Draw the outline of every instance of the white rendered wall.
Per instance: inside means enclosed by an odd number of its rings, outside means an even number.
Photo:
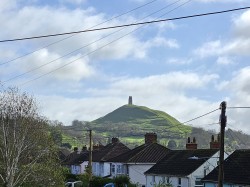
[[[128,168],[129,172],[129,176],[132,183],[139,183],[141,185],[146,185],[146,176],[144,175],[144,171],[145,172],[153,166],[153,164],[146,164],[148,165],[142,164],[129,164]]]

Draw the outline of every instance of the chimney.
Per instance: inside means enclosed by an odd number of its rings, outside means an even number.
[[[80,154],[79,150],[78,152],[78,147],[74,147],[73,151],[74,151],[75,154]]]
[[[132,96],[129,96],[128,103],[128,105],[132,105],[133,104],[132,101]]]
[[[93,144],[93,150],[99,150],[99,144],[95,144],[94,146]]]
[[[120,140],[116,137],[113,137],[111,141],[113,145],[113,143],[118,143],[119,141]]]
[[[73,151],[76,152],[78,152],[78,147],[74,147]]]
[[[82,152],[87,151],[87,146],[86,145],[82,147]]]
[[[195,137],[193,137],[193,141],[191,141],[190,137],[188,137],[186,145],[186,149],[188,150],[192,150],[197,149],[197,145]]]
[[[157,134],[155,133],[146,133],[145,136],[145,144],[157,143]]]
[[[217,140],[214,139],[214,135],[211,136],[210,149],[220,149],[220,136],[218,133]]]

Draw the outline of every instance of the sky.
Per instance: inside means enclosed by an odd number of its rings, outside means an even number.
[[[0,43],[0,82],[6,87],[17,87],[35,97],[38,101],[41,114],[52,120],[57,120],[68,126],[74,120],[91,121],[103,116],[123,105],[127,104],[129,95],[133,97],[133,104],[163,111],[171,115],[182,123],[219,108],[221,101],[227,101],[227,107],[250,107],[250,9],[227,13],[130,27],[113,29],[47,38]],[[141,22],[192,15],[250,6],[249,0],[128,0],[124,1],[110,0],[103,1],[99,0],[0,0],[0,19],[1,25],[0,40],[52,34]],[[233,109],[227,108],[227,128],[250,134],[250,126],[249,119],[250,109],[244,108]],[[219,131],[219,121],[220,109],[215,112],[188,123],[192,126]]]

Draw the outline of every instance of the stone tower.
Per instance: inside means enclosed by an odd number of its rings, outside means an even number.
[[[129,96],[128,103],[130,105],[134,104],[132,102],[132,96]]]

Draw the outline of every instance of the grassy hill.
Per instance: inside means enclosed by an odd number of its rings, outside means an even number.
[[[112,136],[117,136],[121,139],[128,144],[142,144],[144,139],[144,134],[147,132],[156,132],[158,136],[161,140],[163,144],[167,143],[169,139],[182,140],[186,137],[186,135],[191,133],[192,127],[180,124],[180,122],[168,114],[159,110],[155,110],[148,108],[144,106],[130,105],[125,105],[118,108],[112,112],[89,123],[89,128],[93,129],[97,135],[103,135],[107,137]]]
[[[97,124],[110,123],[108,122],[117,123],[123,122],[126,123],[130,123],[147,124],[149,123],[153,125],[170,125],[179,124],[179,123],[176,119],[164,112],[150,109],[144,106],[130,105],[125,105],[121,107],[106,115],[91,122]]]
[[[93,135],[94,143],[99,143],[106,144],[113,137],[119,137],[120,140],[131,148],[144,143],[144,135],[148,132],[153,132],[157,133],[159,143],[166,146],[170,140],[175,141],[179,150],[185,147],[186,139],[188,136],[196,138],[199,148],[208,148],[210,140],[212,134],[216,134],[216,132],[208,131],[201,128],[195,128],[181,124],[178,120],[166,113],[161,111],[148,108],[144,106],[130,105],[124,105],[111,112],[106,115],[91,122],[83,122],[76,120],[72,122],[72,126],[67,126],[66,131],[62,130],[66,136],[64,142],[72,139],[71,144],[77,144],[88,145],[88,133],[84,130],[93,129]],[[227,129],[225,140],[227,150],[238,148],[249,148],[250,142],[250,136],[243,133]],[[78,138],[76,140],[71,138],[70,137]]]

